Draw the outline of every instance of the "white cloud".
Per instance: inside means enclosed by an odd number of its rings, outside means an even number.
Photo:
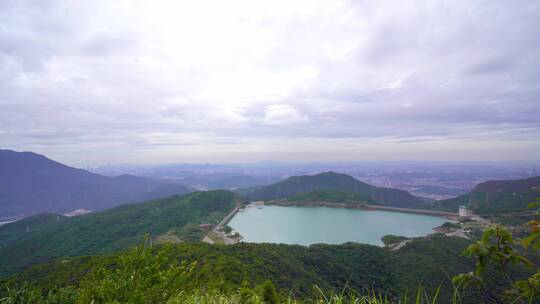
[[[290,105],[284,104],[277,104],[271,105],[265,107],[264,123],[271,125],[284,125],[295,124],[305,122],[309,120],[307,116],[302,115],[296,108]]]
[[[498,143],[501,148],[524,136],[540,138],[540,125],[536,113],[540,112],[540,57],[539,6],[532,1],[404,1],[286,0],[178,1],[37,1],[2,1],[0,14],[0,143],[13,148],[58,153],[69,147],[91,147],[95,149],[155,150],[152,155],[175,155],[174,140],[197,138],[197,144],[182,152],[181,156],[196,161],[200,150],[215,151],[215,144],[235,141],[227,149],[249,151],[261,148],[249,146],[255,139],[293,141],[303,140],[315,143],[322,149],[332,140],[341,138],[378,139],[388,142],[417,137],[442,139],[471,138]],[[523,143],[523,150],[533,151],[533,145]],[[82,163],[88,153],[78,155]],[[435,140],[434,145],[448,147]]]

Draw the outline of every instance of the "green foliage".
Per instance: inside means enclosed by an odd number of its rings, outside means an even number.
[[[42,297],[40,289],[33,288],[26,283],[24,285],[16,289],[8,289],[8,295],[0,300],[2,304],[30,304],[39,303]]]
[[[332,293],[326,294],[315,285],[314,289],[318,292],[311,298],[302,300],[289,297],[280,298],[272,290],[273,283],[269,282],[256,287],[262,295],[249,288],[243,288],[235,292],[226,294],[213,290],[200,290],[192,292],[178,291],[164,302],[161,295],[148,295],[144,296],[145,303],[190,304],[276,304],[280,303],[295,304],[308,303],[331,304],[343,304],[347,303],[356,304],[433,304],[440,303],[438,290],[431,296],[420,286],[417,290],[414,297],[410,297],[406,294],[393,300],[381,292],[368,291],[363,293]],[[80,290],[69,288],[60,289],[58,293],[59,297],[53,294],[41,295],[37,289],[26,286],[17,290],[12,294],[0,300],[1,304],[9,304],[13,303],[24,304],[70,304],[103,303],[140,303],[139,299],[125,298],[116,291],[110,290],[110,298],[107,302],[99,301],[87,302],[88,300],[81,297]],[[463,303],[454,297],[448,303]],[[166,292],[170,289],[162,285],[157,285]]]
[[[434,209],[446,211],[457,212],[460,205],[466,206],[475,213],[482,215],[496,215],[522,211],[526,210],[529,203],[532,199],[540,195],[540,188],[534,187],[540,184],[540,177],[535,177],[526,179],[503,181],[490,181],[480,184],[468,193],[450,199],[438,201],[433,204]]]
[[[368,196],[358,193],[343,192],[334,190],[319,190],[305,193],[300,193],[292,196],[288,198],[288,201],[295,202],[327,202],[349,204],[377,204],[377,202],[373,200]]]
[[[535,273],[525,280],[522,280],[515,282],[514,287],[518,290],[518,294],[525,299],[540,299],[540,263],[536,267]],[[531,220],[528,224],[531,230],[531,234],[522,240],[522,245],[527,249],[531,248],[537,255],[540,261],[540,222],[537,220]],[[540,219],[540,196],[535,203],[531,203],[528,207],[532,209],[537,208],[537,214]]]
[[[450,222],[448,222],[448,221],[444,223],[440,226],[447,229],[459,229],[461,226],[460,225],[456,223]]]
[[[0,304],[45,304],[128,303],[132,304],[161,303],[165,304],[196,303],[202,304],[209,303],[238,304],[257,303],[264,304],[293,303],[309,303],[313,300],[319,303],[339,304],[344,303],[374,304],[409,303],[436,303],[439,290],[437,288],[431,302],[424,289],[419,288],[417,292],[417,298],[408,301],[406,294],[403,298],[398,297],[395,302],[381,292],[367,291],[363,293],[331,293],[327,295],[319,288],[315,286],[313,298],[295,299],[290,296],[279,295],[272,281],[266,280],[253,288],[249,288],[249,283],[244,281],[241,288],[227,292],[207,286],[192,290],[188,282],[194,279],[194,264],[187,264],[179,265],[174,261],[170,260],[171,247],[163,247],[157,250],[153,250],[149,247],[139,246],[119,255],[114,265],[97,267],[83,278],[79,287],[71,286],[63,288],[58,288],[48,292],[43,292],[37,288],[26,283],[15,289],[9,289],[7,295],[0,299]]]
[[[406,247],[394,252],[375,246],[351,243],[340,245],[330,245],[320,244],[307,247],[295,245],[261,244],[240,243],[235,245],[213,245],[201,243],[184,243],[172,245],[168,253],[170,260],[180,265],[184,263],[191,264],[195,262],[189,281],[185,283],[184,289],[189,294],[203,290],[209,290],[228,295],[235,294],[242,288],[244,296],[254,295],[263,296],[255,289],[267,280],[272,281],[281,300],[288,297],[304,299],[314,297],[313,285],[319,286],[325,293],[339,293],[346,285],[348,289],[358,292],[381,290],[392,299],[396,299],[406,290],[415,290],[421,283],[429,293],[434,293],[437,288],[441,287],[441,296],[447,298],[452,296],[453,288],[447,276],[466,271],[474,264],[459,255],[466,247],[468,243],[462,239],[435,235],[427,239],[412,239]],[[45,292],[58,287],[73,285],[78,286],[87,273],[92,273],[101,268],[114,267],[119,264],[117,256],[95,256],[62,260],[35,266],[15,276],[0,283],[12,287],[20,286],[25,281],[30,282]]]
[[[225,225],[223,228],[223,232],[228,233],[229,233],[233,230],[229,225]]]
[[[528,224],[528,225],[531,230],[531,231],[530,235],[522,240],[522,243],[525,248],[529,248],[529,247],[536,251],[540,251],[540,221],[538,220],[531,220]],[[528,207],[532,209],[534,208],[539,209],[537,213],[540,218],[540,198],[537,198],[537,200],[535,203],[531,203]]]
[[[386,245],[394,244],[409,239],[408,237],[392,235],[386,235],[381,238],[382,242]]]
[[[139,246],[120,256],[114,268],[99,268],[88,275],[81,282],[77,299],[77,303],[131,303],[135,304],[156,303],[167,303],[169,299],[181,292],[190,276],[192,265],[178,265],[175,261],[171,261],[169,257],[170,246],[153,253],[150,248]]]
[[[202,223],[218,223],[229,212],[234,208],[237,199],[235,195],[229,191],[217,190],[216,191],[198,192],[183,196],[178,196],[137,204],[124,205],[101,212],[84,216],[71,218],[60,217],[58,221],[55,215],[39,215],[0,227],[0,234],[3,240],[0,247],[0,275],[13,273],[30,265],[50,260],[55,258],[113,252],[135,246],[141,243],[146,233],[150,234],[152,238],[166,234],[177,238],[183,241],[198,241],[203,237],[204,232],[198,225]],[[26,232],[27,226],[30,226],[30,232]],[[41,217],[46,219],[38,221]]]
[[[479,284],[483,290],[484,297],[493,301],[501,302],[505,299],[509,299],[514,303],[520,303],[525,300],[528,304],[540,300],[540,265],[536,265],[523,255],[523,251],[518,249],[511,233],[504,228],[499,226],[494,226],[485,230],[481,239],[468,247],[462,254],[470,257],[473,256],[476,258],[476,266],[473,272],[459,275],[454,277],[453,282],[461,287],[466,287],[470,284]],[[540,253],[540,223],[532,220],[529,224],[532,232],[520,242],[526,249],[531,248],[536,254]],[[526,279],[514,280],[508,273],[508,267],[513,264],[518,264],[527,266],[532,268],[536,268],[535,272]],[[488,283],[493,280],[504,281],[503,284],[505,291],[502,295],[498,290],[490,290],[490,286],[494,285]],[[540,207],[540,197],[537,202],[529,205],[530,209]],[[494,278],[493,273],[488,273],[489,267],[494,268],[498,276]]]
[[[199,244],[191,244],[190,248],[183,248],[188,252],[179,252],[186,244],[162,246],[158,248],[139,246],[121,254],[106,263],[98,263],[77,282],[72,282],[66,287],[59,286],[49,290],[43,290],[37,285],[30,285],[23,275],[17,277],[24,282],[15,288],[10,288],[0,300],[1,304],[21,303],[44,304],[123,303],[201,303],[239,304],[244,303],[276,304],[281,303],[317,303],[340,304],[344,303],[391,304],[480,303],[475,294],[459,295],[454,288],[440,283],[430,268],[423,266],[428,259],[457,245],[449,238],[436,236],[430,241],[413,240],[408,251],[389,252],[378,247],[372,259],[354,254],[374,246],[347,244],[338,246],[320,245],[307,248],[299,246],[289,246],[262,244],[260,252],[257,245],[249,247],[245,250],[234,250],[235,256],[251,263],[251,273],[245,273],[243,269],[223,252],[225,248],[233,248],[238,246],[216,246]],[[308,290],[303,294],[294,294],[289,277],[296,276],[296,280],[307,277],[309,271],[314,275],[319,275],[326,287],[320,287],[312,281],[306,282]],[[196,255],[196,263],[185,257],[186,253],[197,249],[195,245],[210,249],[210,253],[202,257]],[[356,276],[365,277],[367,284],[359,285]],[[443,255],[434,263],[443,264],[448,258]],[[223,285],[241,278],[240,282],[232,284],[230,289]],[[438,269],[442,278],[449,269]],[[417,278],[413,281],[408,281],[413,277],[403,275],[403,271]],[[380,272],[381,267],[388,267],[386,274]],[[345,280],[339,279],[350,268]],[[264,257],[264,252],[273,251],[268,257]],[[498,233],[502,238],[508,241],[508,236]],[[303,273],[296,274],[302,267],[306,268]],[[440,246],[444,243],[451,243],[448,247]],[[273,269],[266,264],[277,267],[281,269]],[[415,291],[408,296],[407,290]],[[290,256],[281,256],[285,252]],[[360,262],[361,268],[355,268]],[[427,274],[424,278],[418,274]],[[49,273],[56,269],[50,268]],[[395,278],[389,279],[395,273]]]
[[[256,287],[256,289],[260,295],[262,299],[263,302],[269,304],[277,304],[279,303],[279,299],[274,285],[271,281],[267,280],[264,283]]]
[[[0,304],[66,304],[75,303],[78,291],[74,287],[58,288],[50,291],[43,296],[42,291],[28,284],[25,284],[20,287],[15,289],[8,289],[7,295],[0,299]]]
[[[37,232],[64,221],[68,220],[66,216],[49,213],[42,213],[22,220],[7,224],[7,225],[0,226],[0,247],[5,246],[10,242],[24,236],[28,233],[28,229],[32,232]]]

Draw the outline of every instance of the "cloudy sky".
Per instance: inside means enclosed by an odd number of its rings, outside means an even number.
[[[1,0],[0,5],[0,148],[35,151],[67,163],[80,166],[120,163],[221,162],[247,162],[265,160],[308,161],[372,160],[532,160],[540,157],[540,1],[451,0],[445,1],[343,1],[339,0],[207,1],[123,1]]]

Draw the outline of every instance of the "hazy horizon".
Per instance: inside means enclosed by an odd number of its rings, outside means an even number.
[[[400,166],[418,165],[435,166],[459,166],[463,165],[480,166],[498,166],[502,167],[529,166],[540,166],[540,158],[528,160],[436,160],[416,159],[388,160],[331,160],[327,161],[321,160],[310,161],[294,160],[277,160],[267,159],[252,161],[229,161],[217,162],[194,161],[130,162],[121,161],[117,162],[107,162],[95,164],[85,163],[72,163],[37,151],[4,149],[0,146],[0,151],[3,150],[24,153],[28,152],[42,155],[54,161],[77,168],[95,170],[104,170],[109,167],[112,168],[137,168],[135,167],[148,168],[166,166],[203,166],[207,165],[212,166],[227,166],[232,167],[251,166],[258,167],[305,166],[346,165],[369,166],[389,166],[393,165]]]
[[[106,1],[78,2],[62,1],[1,1],[0,9],[0,148],[41,153],[52,159],[77,167],[117,164],[225,163],[250,163],[270,160],[292,162],[419,161],[538,161],[540,147],[540,3],[532,1],[271,1],[201,1],[196,3],[172,1]]]

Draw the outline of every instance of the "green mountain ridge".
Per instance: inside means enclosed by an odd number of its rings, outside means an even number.
[[[301,193],[306,193],[321,190],[332,190],[342,192],[356,193],[377,202],[382,205],[398,207],[413,208],[429,208],[430,204],[419,198],[412,195],[406,191],[397,189],[372,186],[355,179],[349,175],[332,172],[326,172],[314,175],[307,175],[290,177],[283,181],[269,185],[239,190],[237,193],[252,200],[260,200],[287,199]]]
[[[202,223],[216,224],[229,212],[234,208],[240,199],[231,192],[223,190],[215,190],[204,192],[197,192],[182,196],[174,196],[138,204],[127,204],[103,211],[82,216],[70,218],[54,214],[42,214],[34,216],[9,224],[0,227],[0,276],[24,269],[29,265],[61,257],[113,252],[131,247],[140,244],[146,234],[156,237],[163,235],[171,235],[181,241],[200,241],[206,232],[198,226]]]
[[[500,213],[504,213],[518,211],[523,211],[527,209],[527,205],[540,195],[540,176],[530,178],[515,180],[508,180],[488,181],[477,185],[472,191],[454,198],[438,201],[433,204],[434,209],[446,211],[457,212],[460,206],[466,206],[474,212],[479,214]]]

